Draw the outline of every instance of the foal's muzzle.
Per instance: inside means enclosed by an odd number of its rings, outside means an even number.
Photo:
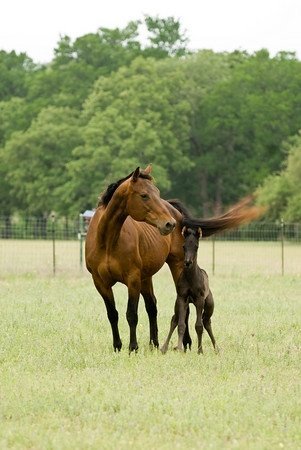
[[[192,261],[190,260],[185,260],[184,263],[184,267],[188,269],[192,266]]]

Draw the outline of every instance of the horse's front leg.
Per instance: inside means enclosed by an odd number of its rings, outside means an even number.
[[[105,287],[97,277],[92,277],[96,288],[102,297],[105,303],[108,318],[111,326],[113,338],[113,343],[114,351],[120,351],[122,347],[122,343],[120,338],[118,326],[118,312],[116,308],[112,288],[110,287]]]
[[[128,302],[127,307],[126,316],[130,329],[130,335],[129,352],[136,351],[138,350],[136,331],[138,320],[138,307],[141,285],[140,277],[136,277],[132,276],[128,283]]]
[[[150,339],[149,344],[159,348],[158,336],[157,315],[157,301],[153,289],[152,278],[147,279],[143,280],[141,290],[141,292],[145,302],[145,305],[149,320],[150,334]]]
[[[195,301],[196,313],[196,319],[195,328],[198,338],[198,354],[203,353],[202,345],[203,325],[203,320],[202,315],[203,317],[204,304],[204,300],[201,296]]]

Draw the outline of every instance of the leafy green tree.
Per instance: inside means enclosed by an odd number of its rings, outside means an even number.
[[[0,101],[6,101],[13,97],[25,97],[27,92],[26,82],[27,80],[27,74],[32,70],[34,66],[31,59],[24,53],[18,55],[15,51],[7,52],[0,50]]]
[[[50,107],[43,110],[33,122],[26,132],[17,132],[12,135],[1,152],[1,158],[5,167],[10,169],[3,175],[7,192],[8,188],[11,200],[11,212],[18,210],[28,214],[46,216],[52,211],[65,212],[66,206],[58,194],[67,181],[66,163],[70,161],[72,149],[81,143],[80,123],[77,112],[68,108],[58,108]],[[1,190],[1,204],[5,201]]]
[[[140,52],[140,44],[136,39],[138,26],[138,22],[131,22],[123,29],[114,29],[100,28],[97,33],[92,33],[79,37],[72,43],[70,37],[63,35],[54,50],[55,56],[51,64],[42,67],[33,74],[30,80],[27,97],[37,112],[49,105],[64,106],[80,109],[84,101],[90,92],[96,79],[100,76],[107,76],[120,67],[129,64]]]
[[[110,182],[115,179],[121,178],[138,166],[142,167],[151,162],[155,165],[155,176],[159,186],[166,192],[170,189],[172,183],[170,174],[180,172],[191,167],[192,164],[187,156],[189,148],[189,120],[190,108],[185,96],[185,78],[181,66],[171,68],[167,63],[137,58],[129,68],[122,68],[109,78],[101,78],[96,82],[93,92],[85,103],[83,117],[86,122],[83,132],[84,144],[73,151],[73,159],[68,165],[70,180],[68,188],[69,196],[74,196],[74,204],[81,209],[87,206],[95,205],[96,194]]]
[[[137,39],[139,22],[132,21],[123,29],[115,28],[117,29],[100,28],[96,34],[89,34],[76,39],[73,46],[76,60],[81,61],[98,69],[98,75],[107,75],[116,70],[120,67],[129,64],[140,52],[140,44]]]
[[[266,218],[272,220],[279,220],[283,218],[288,221],[293,222],[301,221],[301,133],[288,140],[285,146],[287,153],[287,158],[284,164],[283,170],[278,174],[269,176],[258,190],[258,203],[268,206]]]
[[[25,98],[13,97],[9,100],[0,102],[0,146],[4,145],[5,141],[8,140],[11,135],[14,131],[25,130],[30,124],[33,117],[31,113],[32,112],[30,106]]]
[[[5,158],[4,157],[4,153],[3,148],[0,148],[0,205],[0,215],[4,216],[8,216],[12,213],[13,209],[13,200],[10,194],[10,190],[11,186],[7,179],[7,176],[9,172],[9,167]]]
[[[196,168],[204,167],[207,175],[207,189],[215,208],[219,209],[222,204],[232,203],[242,196],[254,190],[271,172],[279,169],[284,156],[281,150],[281,142],[297,132],[301,119],[300,103],[301,99],[301,63],[290,54],[281,54],[274,58],[270,58],[267,51],[262,50],[253,55],[237,58],[237,54],[233,63],[233,56],[229,55],[231,66],[231,73],[228,78],[218,83],[214,87],[206,96],[200,107],[196,116],[197,140],[198,161]]]
[[[174,174],[173,190],[168,194],[173,197],[177,197],[183,200],[192,209],[197,213],[205,216],[212,213],[212,205],[215,193],[215,183],[211,181],[216,175],[216,171],[215,167],[216,161],[213,155],[213,148],[209,148],[206,152],[204,138],[205,126],[207,118],[201,116],[206,100],[211,94],[217,85],[229,79],[231,75],[231,67],[233,64],[227,54],[219,54],[209,50],[204,50],[189,56],[179,62],[182,66],[186,82],[185,87],[186,91],[185,95],[190,105],[190,119],[189,156],[193,165],[188,173],[180,173]]]
[[[186,36],[185,32],[182,32],[180,22],[173,17],[162,18],[145,15],[145,24],[149,33],[148,39],[151,44],[145,48],[145,54],[148,56],[156,57],[177,56],[183,56],[188,53],[187,48],[188,39]]]

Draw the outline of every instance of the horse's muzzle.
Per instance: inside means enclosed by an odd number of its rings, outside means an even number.
[[[161,234],[163,235],[167,235],[171,233],[174,229],[176,224],[176,221],[174,220],[172,221],[167,222],[163,225],[164,226],[158,227]]]

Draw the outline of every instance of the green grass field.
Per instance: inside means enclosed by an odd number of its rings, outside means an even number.
[[[185,355],[171,350],[165,355],[148,349],[148,323],[144,305],[140,301],[138,333],[139,353],[129,356],[127,350],[129,332],[125,317],[126,291],[123,286],[116,286],[115,292],[120,316],[120,329],[124,347],[118,355],[113,352],[111,333],[103,303],[93,286],[89,276],[40,278],[35,275],[17,277],[7,276],[0,279],[1,302],[0,361],[0,449],[279,449],[301,449],[300,331],[301,325],[301,276],[274,276],[246,275],[238,277],[221,275],[211,276],[211,284],[217,308],[213,317],[213,328],[220,350],[219,356],[214,353],[208,336],[204,335],[204,356],[196,355],[196,345]],[[174,302],[174,290],[169,273],[165,267],[155,278],[155,288],[158,299],[159,319],[159,336],[161,344],[167,333]],[[196,338],[192,322],[191,333],[195,344]],[[171,344],[177,342],[174,334]],[[196,318],[193,311],[191,322]]]

